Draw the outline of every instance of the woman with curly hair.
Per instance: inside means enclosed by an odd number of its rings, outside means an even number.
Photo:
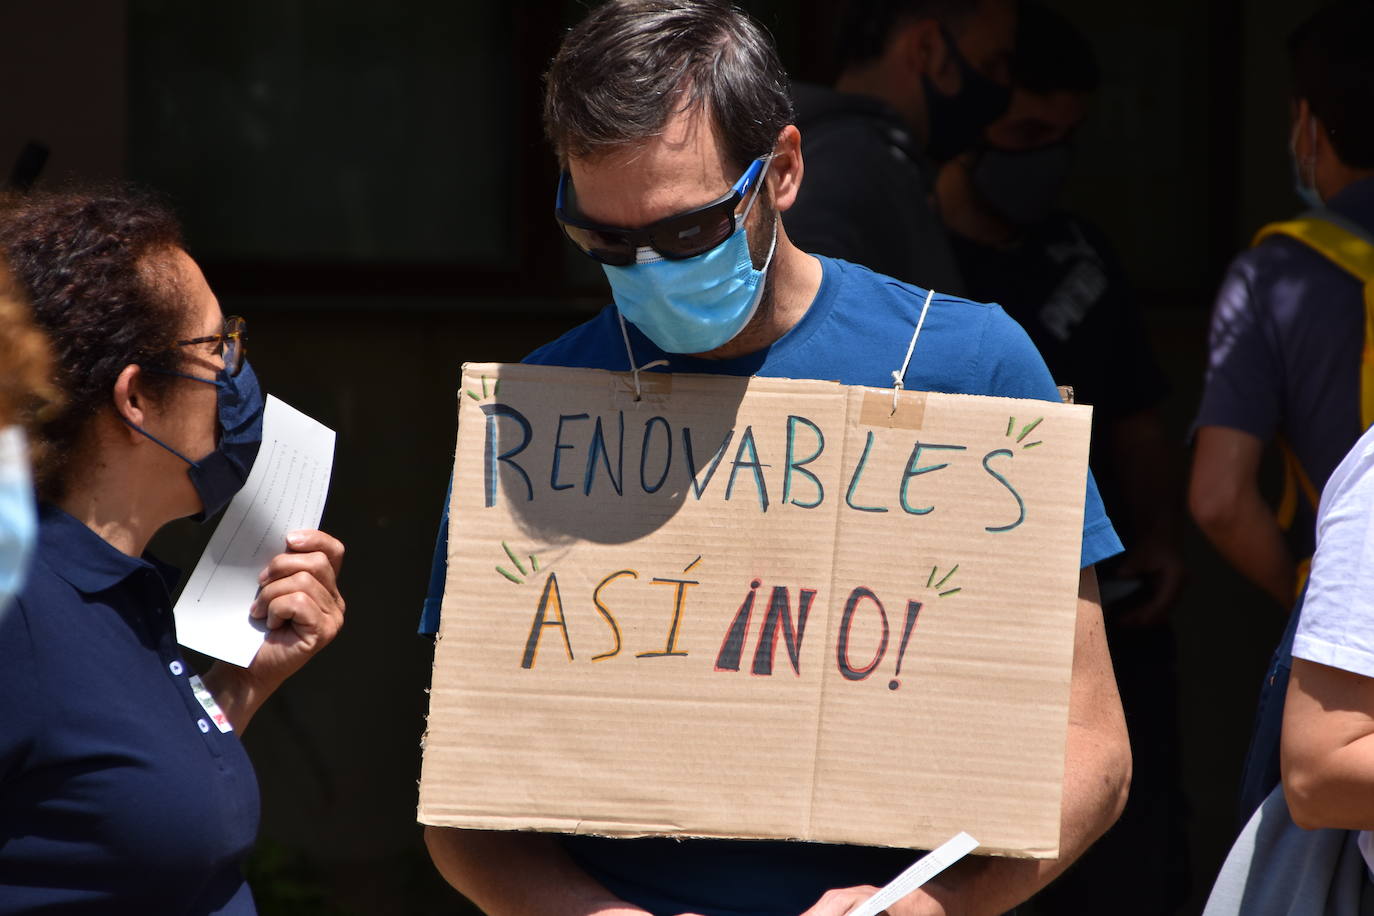
[[[258,831],[259,796],[252,767],[238,737],[266,697],[335,636],[345,611],[336,581],[343,545],[320,531],[293,532],[262,574],[259,596],[245,612],[265,621],[269,635],[248,669],[217,662],[199,677],[179,654],[168,587],[177,573],[144,553],[156,530],[178,517],[214,515],[244,483],[261,439],[262,396],[244,353],[243,320],[225,317],[198,267],[185,252],[176,220],[159,204],[135,194],[61,194],[30,198],[0,217],[0,246],[51,345],[62,407],[37,425],[38,544],[26,583],[0,625],[0,914],[41,911],[243,915],[255,911],[241,868]]]

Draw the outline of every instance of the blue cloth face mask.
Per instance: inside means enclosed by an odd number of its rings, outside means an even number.
[[[704,353],[716,349],[735,337],[754,315],[764,292],[765,279],[777,242],[777,224],[774,218],[772,242],[763,268],[754,268],[744,224],[765,183],[767,164],[732,235],[715,248],[694,257],[678,260],[665,259],[650,247],[638,248],[635,264],[622,267],[603,264],[618,310],[664,352],[688,354]]]
[[[125,420],[130,426],[187,463],[189,477],[202,502],[202,511],[191,517],[201,522],[217,513],[245,484],[261,444],[264,398],[251,365],[245,360],[238,374],[232,377],[222,368],[213,380],[166,370],[147,370],[213,385],[217,388],[217,405],[219,440],[215,450],[200,460],[193,461],[140,427]]]
[[[19,426],[0,429],[0,614],[3,614],[21,587],[37,537],[37,525],[25,434]]]

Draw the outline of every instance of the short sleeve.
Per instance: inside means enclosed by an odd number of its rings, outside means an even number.
[[[1264,441],[1270,440],[1278,428],[1282,410],[1283,366],[1272,340],[1272,332],[1256,295],[1256,254],[1263,251],[1263,246],[1239,257],[1232,264],[1215,301],[1209,334],[1208,359],[1203,395],[1193,430],[1206,426],[1223,426],[1252,434]]]
[[[994,396],[1060,401],[1059,391],[1041,356],[1022,327],[999,307],[992,309],[986,324],[979,365],[974,376],[986,379],[986,385],[969,384],[968,391],[984,390]],[[1085,568],[1122,552],[1124,548],[1107,515],[1092,472],[1088,469],[1084,504],[1084,519],[1080,566]]]
[[[428,586],[418,631],[422,635],[435,635],[438,631],[447,575],[449,508],[452,492],[452,477],[451,475],[440,515],[440,522],[436,537]]]
[[[1293,648],[1293,656],[1369,677],[1374,677],[1374,440],[1367,434],[1335,474],[1324,495],[1317,529],[1317,547]]]

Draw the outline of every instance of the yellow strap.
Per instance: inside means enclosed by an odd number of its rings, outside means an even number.
[[[1274,235],[1283,234],[1304,243],[1365,283],[1374,280],[1374,245],[1352,232],[1332,222],[1316,217],[1305,217],[1291,221],[1272,223],[1261,228],[1252,242],[1253,246]]]
[[[1282,440],[1278,442],[1284,465],[1284,483],[1283,492],[1276,512],[1280,528],[1285,531],[1290,529],[1295,518],[1299,497],[1303,498],[1315,513],[1320,497],[1318,491],[1301,465],[1296,455],[1287,442]]]
[[[1352,275],[1364,285],[1365,325],[1364,347],[1362,353],[1360,383],[1360,405],[1362,430],[1374,425],[1374,246],[1367,240],[1337,224],[1315,216],[1307,216],[1295,220],[1270,224],[1260,228],[1251,245],[1256,245],[1274,235],[1285,235],[1304,243]]]
[[[1367,429],[1374,424],[1374,282],[1367,281],[1365,287],[1365,335],[1361,366],[1361,420],[1363,429]]]
[[[1337,224],[1315,216],[1307,216],[1295,220],[1270,224],[1261,228],[1252,241],[1252,247],[1274,235],[1285,235],[1304,243],[1353,276],[1364,285],[1365,331],[1361,363],[1360,394],[1362,428],[1367,429],[1374,423],[1374,246],[1369,241]],[[1319,494],[1288,443],[1279,441],[1284,463],[1284,489],[1277,512],[1280,527],[1285,531],[1292,527],[1300,494],[1314,511],[1319,503]],[[1310,557],[1300,561],[1297,568],[1297,593],[1300,594],[1310,572]]]
[[[1300,598],[1309,578],[1312,561],[1310,557],[1300,560],[1297,564],[1296,568],[1294,600],[1295,602]]]

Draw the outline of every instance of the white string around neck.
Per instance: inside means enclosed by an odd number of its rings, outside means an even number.
[[[642,394],[640,376],[641,371],[645,371],[656,367],[669,365],[669,361],[665,359],[654,360],[642,366],[637,365],[629,337],[627,323],[618,308],[617,315],[625,346],[635,391],[635,401],[642,400]]]
[[[894,385],[891,415],[895,415],[898,405],[899,392],[904,389],[904,378],[906,374],[918,339],[934,294],[934,289],[928,291],[913,334],[910,341],[900,370],[893,370],[892,375]]]

